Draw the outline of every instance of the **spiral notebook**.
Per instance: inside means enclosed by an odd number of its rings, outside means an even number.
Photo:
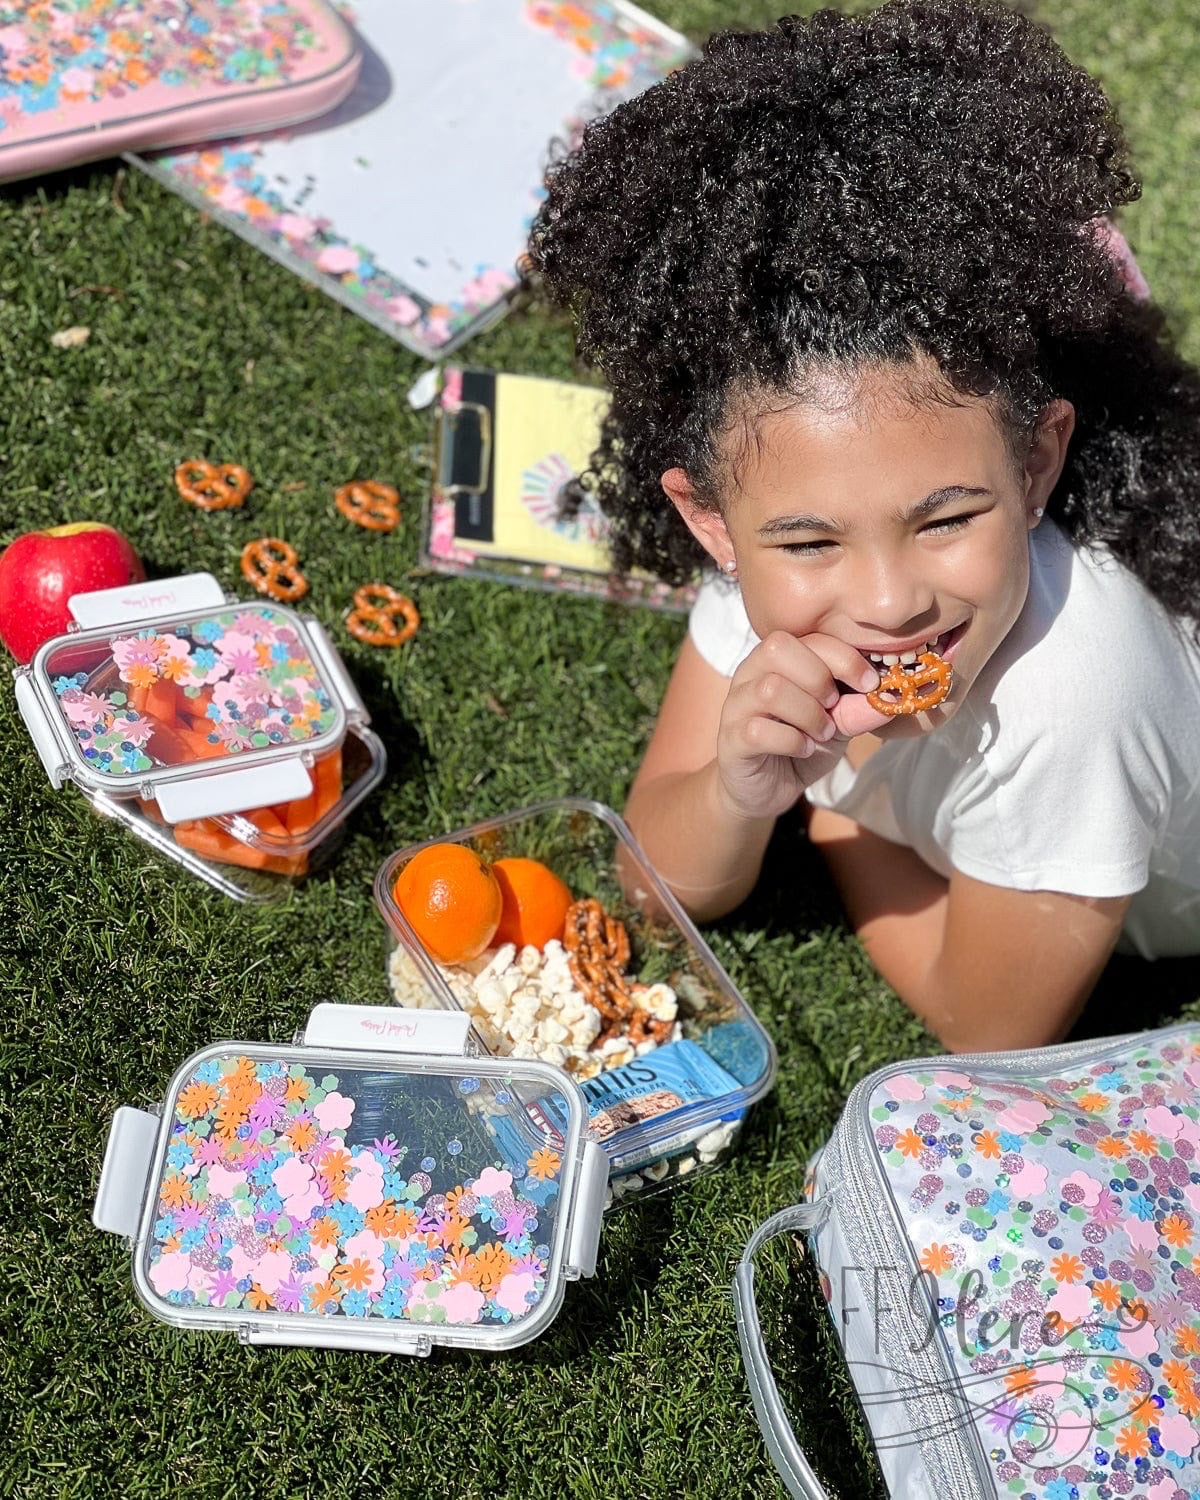
[[[355,89],[335,110],[297,129],[129,160],[424,357],[439,360],[503,314],[520,282],[516,264],[537,206],[551,141],[573,141],[586,122],[670,73],[690,55],[687,40],[623,0],[358,0],[337,7],[356,34],[364,60]]]

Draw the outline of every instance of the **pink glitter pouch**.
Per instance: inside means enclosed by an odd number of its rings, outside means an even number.
[[[120,1108],[113,1119],[93,1211],[94,1224],[131,1242],[134,1290],[150,1314],[179,1328],[222,1330],[250,1345],[297,1345],[428,1355],[436,1345],[497,1351],[515,1347],[540,1335],[560,1312],[567,1282],[594,1274],[608,1164],[600,1146],[585,1138],[586,1110],[574,1081],[546,1063],[469,1056],[467,1017],[383,1007],[319,1005],[293,1046],[224,1041],[196,1053],[177,1069],[159,1109]],[[561,1108],[561,1129],[534,1125],[528,1104],[551,1094]]]
[[[341,658],[318,621],[271,602],[236,602],[207,574],[193,574],[73,596],[68,604],[79,627],[43,643],[29,664],[14,671],[18,707],[52,786],[73,782],[97,812],[120,821],[147,843],[237,900],[266,900],[279,895],[330,853],[350,811],[382,780],[387,757]]]
[[[133,149],[155,149],[297,123],[333,109],[352,90],[361,66],[360,50],[350,29],[324,0],[281,0],[265,7],[259,0],[142,0],[137,5],[120,0],[53,0],[47,4],[24,7],[20,19],[0,26],[0,181],[59,169]]]
[[[917,1500],[954,1496],[962,1500],[1110,1500],[1118,1495],[1183,1500],[1200,1493],[1200,1278],[1196,1259],[1200,1218],[1200,1025],[1194,1022],[1145,1033],[1012,1053],[934,1058],[885,1066],[856,1085],[829,1140],[810,1166],[807,1201],[766,1221],[749,1241],[734,1280],[738,1325],[751,1391],[769,1450],[791,1494],[817,1500],[827,1494],[795,1438],[766,1356],[754,1295],[754,1257],[767,1241],[786,1232],[806,1237],[891,1494]]]

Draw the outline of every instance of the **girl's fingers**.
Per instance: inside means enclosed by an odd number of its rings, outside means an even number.
[[[879,685],[880,678],[878,671],[862,654],[846,643],[836,638],[821,634],[814,634],[802,638],[797,644],[808,648],[826,667],[833,679],[859,692],[874,691]]]
[[[774,632],[765,638],[735,673],[732,686],[736,689],[757,682],[763,692],[766,684],[775,678],[784,679],[811,696],[823,709],[831,709],[839,700],[838,682],[859,692],[874,690],[879,684],[879,675],[873,666],[853,648],[833,637],[816,634],[797,639],[782,632]]]
[[[744,737],[753,725],[775,721],[801,731],[817,741],[831,738],[836,731],[833,719],[815,692],[777,671],[765,671],[734,687],[728,697],[726,721],[729,728]],[[807,673],[819,693],[829,679],[817,667]],[[751,753],[757,753],[757,746],[751,746]]]
[[[738,737],[742,751],[747,756],[773,756],[800,759],[808,757],[819,747],[815,738],[793,725],[774,719],[760,716],[752,719],[743,726]]]

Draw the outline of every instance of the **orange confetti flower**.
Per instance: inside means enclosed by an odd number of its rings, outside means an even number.
[[[1193,1355],[1200,1352],[1200,1331],[1193,1325],[1186,1325],[1179,1330],[1176,1336],[1176,1343],[1179,1351],[1184,1354]]]
[[[934,1242],[922,1251],[920,1257],[920,1264],[924,1270],[934,1275],[943,1275],[951,1269],[954,1263],[953,1253],[950,1247]]]
[[[1017,1396],[1022,1395],[1033,1388],[1037,1381],[1037,1373],[1031,1365],[1024,1364],[1006,1372],[1004,1376],[1005,1387],[1011,1393]]]
[[[974,1138],[974,1142],[980,1155],[988,1159],[998,1158],[1003,1154],[997,1133],[989,1130],[979,1132]]]
[[[1059,1282],[1075,1283],[1081,1280],[1083,1276],[1084,1268],[1082,1261],[1075,1255],[1063,1253],[1050,1262],[1049,1267],[1050,1274]]]
[[[317,1140],[317,1130],[312,1121],[296,1121],[283,1133],[291,1143],[294,1151],[300,1153],[306,1151]]]
[[[918,1157],[925,1148],[925,1143],[919,1134],[910,1127],[896,1141],[897,1148],[906,1156],[913,1158]]]
[[[488,1242],[476,1254],[476,1261],[480,1276],[479,1285],[483,1288],[489,1288],[497,1285],[513,1264],[512,1258],[499,1242]]]
[[[180,1114],[189,1119],[197,1119],[206,1114],[216,1104],[218,1096],[217,1090],[212,1084],[201,1081],[195,1081],[182,1090],[178,1098],[177,1105]]]
[[[530,1175],[540,1181],[546,1181],[552,1179],[557,1173],[561,1165],[561,1160],[560,1156],[548,1148],[542,1147],[535,1151],[529,1159],[527,1164]]]
[[[252,1283],[251,1289],[246,1295],[247,1305],[254,1311],[264,1311],[274,1307],[273,1297],[265,1291],[258,1283]]]
[[[1175,1247],[1181,1247],[1189,1245],[1192,1239],[1192,1230],[1186,1219],[1178,1213],[1171,1213],[1163,1221],[1160,1232],[1163,1238],[1171,1245]]]
[[[338,1236],[338,1227],[335,1220],[326,1215],[314,1221],[310,1230],[311,1245],[319,1249],[324,1249],[336,1244]]]
[[[1138,1390],[1143,1389],[1143,1382],[1148,1380],[1143,1371],[1133,1362],[1122,1359],[1115,1359],[1108,1364],[1107,1381],[1119,1391]]]
[[[1148,1455],[1150,1448],[1149,1439],[1145,1431],[1135,1424],[1130,1424],[1119,1431],[1116,1438],[1117,1451],[1127,1458],[1136,1458]]]
[[[181,1175],[170,1175],[164,1181],[160,1190],[160,1199],[170,1206],[175,1207],[192,1201],[191,1189],[187,1179]]]
[[[1102,1154],[1111,1158],[1119,1158],[1126,1155],[1126,1142],[1117,1137],[1108,1134],[1097,1142],[1097,1148]]]
[[[317,1310],[329,1302],[340,1303],[342,1295],[342,1288],[331,1278],[324,1281],[312,1284],[307,1290],[307,1299],[310,1310]]]
[[[347,1263],[338,1264],[333,1271],[333,1277],[348,1290],[364,1290],[370,1286],[374,1275],[374,1264],[365,1257],[359,1257]]]

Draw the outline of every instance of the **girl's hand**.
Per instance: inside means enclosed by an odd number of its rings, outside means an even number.
[[[721,716],[716,746],[720,794],[733,813],[746,818],[776,817],[791,808],[807,787],[824,777],[843,756],[850,738],[884,727],[891,719],[870,706],[863,694],[879,686],[879,674],[861,654],[842,641],[820,633],[798,638],[776,631],[764,638],[733,675]],[[839,682],[853,691],[841,692]]]

